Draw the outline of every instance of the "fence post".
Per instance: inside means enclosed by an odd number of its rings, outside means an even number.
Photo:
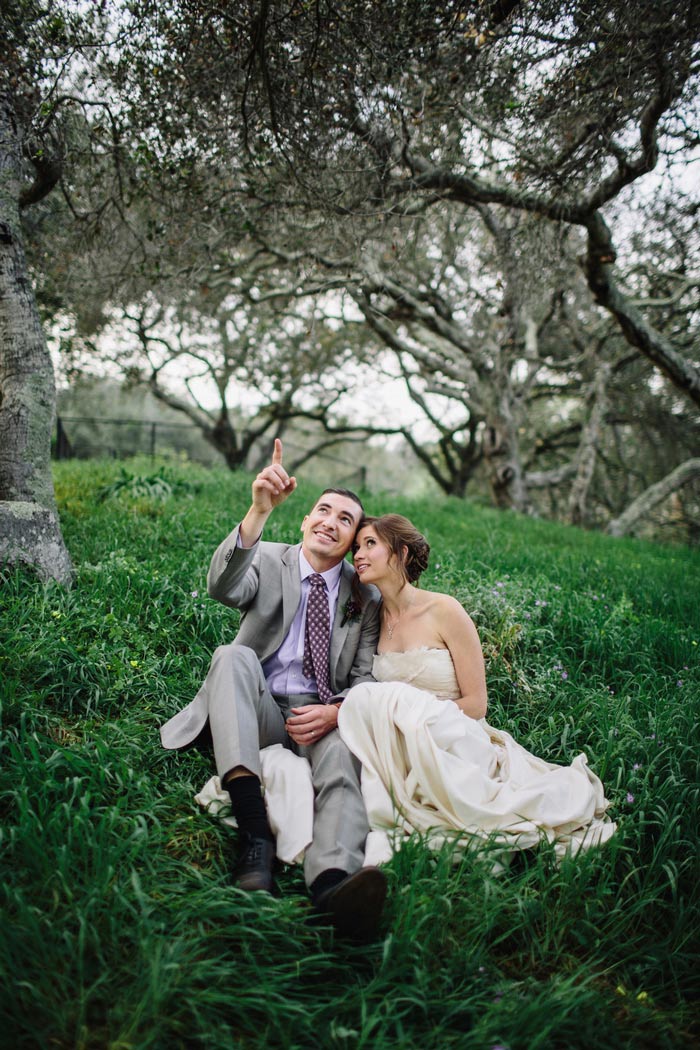
[[[157,425],[155,422],[151,422],[150,445],[150,455],[151,459],[155,459],[156,443],[156,429]]]
[[[57,460],[61,460],[70,458],[72,454],[71,446],[64,428],[61,417],[57,412],[56,419],[56,434],[55,457]]]

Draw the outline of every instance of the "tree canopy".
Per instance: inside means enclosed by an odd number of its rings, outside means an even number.
[[[697,182],[689,174],[698,160],[698,6],[692,2],[599,0],[413,3],[406,0],[291,3],[191,1],[81,4],[63,0],[12,0],[2,11],[9,56],[2,82],[7,127],[16,129],[15,206],[45,325],[63,318],[72,345],[104,356],[108,329],[129,372],[197,421],[233,467],[243,462],[251,439],[296,414],[312,414],[328,434],[401,431],[438,486],[459,495],[481,485],[499,505],[627,530],[649,509],[642,496],[668,476],[692,494],[697,443],[700,385],[697,298]],[[338,391],[350,391],[354,364],[401,375],[423,429],[391,419],[357,420],[338,415]],[[210,376],[213,401],[199,405],[163,382],[173,357]],[[232,374],[265,399],[241,422],[230,382]]]

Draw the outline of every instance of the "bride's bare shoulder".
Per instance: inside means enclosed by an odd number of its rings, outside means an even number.
[[[459,601],[451,595],[443,592],[428,591],[418,592],[423,594],[425,598],[435,605],[435,607],[440,607],[447,610],[452,609],[464,609]]]
[[[436,615],[441,616],[467,615],[459,601],[451,595],[441,592],[421,591],[424,609]]]
[[[440,592],[431,592],[431,611],[443,622],[448,622],[455,626],[459,624],[465,626],[473,626],[473,621],[460,602],[454,596]]]

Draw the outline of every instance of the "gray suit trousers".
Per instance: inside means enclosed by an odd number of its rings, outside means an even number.
[[[261,777],[259,750],[271,744],[281,744],[308,759],[311,766],[315,798],[313,840],[305,853],[304,870],[306,884],[310,885],[321,872],[329,868],[336,868],[351,873],[363,866],[365,840],[369,829],[360,787],[360,765],[342,741],[336,728],[308,748],[295,745],[286,732],[285,721],[289,708],[319,701],[317,697],[273,697],[268,688],[259,659],[252,648],[231,643],[215,650],[203,688],[206,694],[210,727],[219,778],[238,765]]]

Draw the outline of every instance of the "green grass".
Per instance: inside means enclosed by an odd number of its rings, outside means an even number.
[[[169,753],[160,749],[157,727],[196,692],[215,646],[235,635],[236,614],[205,598],[205,574],[212,551],[249,503],[250,477],[180,465],[155,470],[146,460],[127,464],[133,484],[111,463],[59,464],[55,477],[64,530],[78,573],[73,590],[41,585],[22,572],[4,573],[1,610],[0,897],[0,1047],[19,1048],[334,1048],[645,1048],[698,1047],[698,872],[700,557],[696,551],[625,541],[482,509],[463,502],[367,499],[368,510],[406,512],[427,534],[433,550],[426,586],[455,593],[477,621],[488,660],[490,720],[551,761],[569,761],[582,749],[604,781],[619,834],[604,848],[558,866],[547,848],[498,876],[488,856],[429,854],[420,842],[410,842],[388,867],[390,893],[381,939],[370,947],[348,947],[308,921],[308,903],[299,869],[282,871],[280,899],[246,895],[229,884],[228,872],[235,847],[229,832],[199,811],[192,797],[212,771],[206,752]],[[270,522],[267,537],[294,540],[313,491],[304,487]]]

